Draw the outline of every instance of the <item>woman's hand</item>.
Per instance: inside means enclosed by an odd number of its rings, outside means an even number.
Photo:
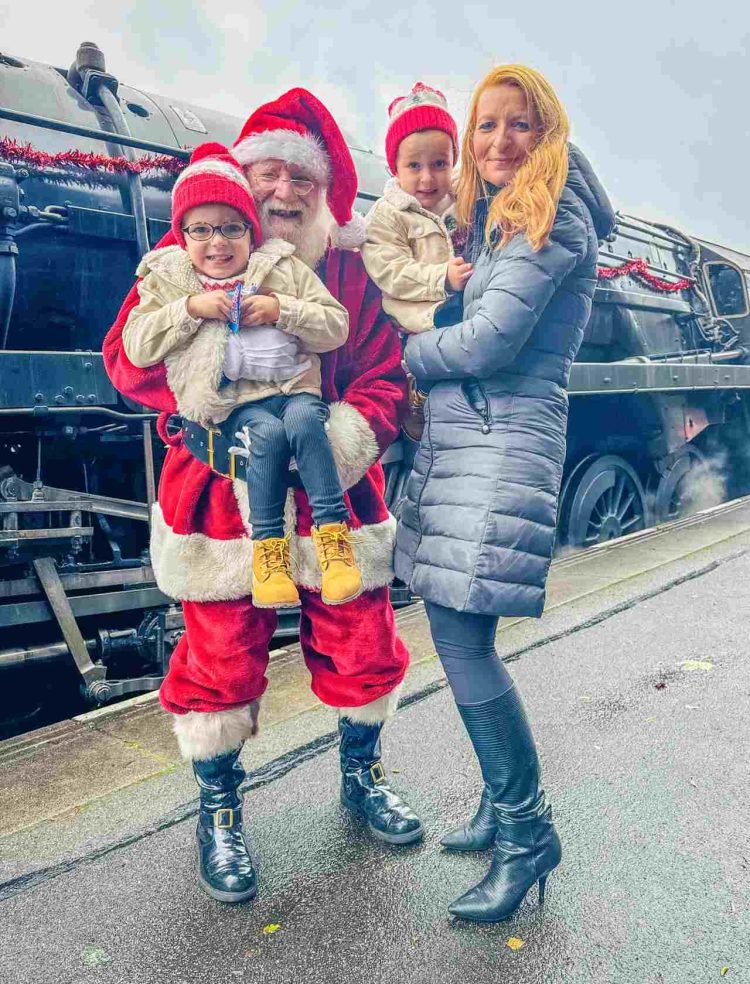
[[[256,294],[241,301],[240,306],[241,310],[240,325],[245,328],[265,324],[274,324],[280,317],[280,307],[278,299],[273,296],[267,296]]]
[[[206,319],[228,321],[231,314],[232,301],[229,295],[222,290],[218,290],[190,296],[187,302],[187,314],[194,319]]]
[[[463,257],[454,257],[449,260],[446,281],[447,286],[454,291],[458,292],[463,290],[467,282],[473,273],[473,265],[464,261]]]

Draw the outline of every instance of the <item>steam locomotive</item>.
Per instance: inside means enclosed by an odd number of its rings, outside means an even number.
[[[0,678],[0,736],[44,723],[64,701],[97,704],[158,687],[183,624],[179,606],[156,588],[148,554],[148,525],[163,449],[153,433],[154,414],[119,397],[104,372],[100,344],[133,280],[138,260],[169,228],[170,191],[176,171],[194,145],[209,140],[232,144],[242,120],[126,86],[108,71],[101,50],[84,42],[67,70],[0,53]],[[572,373],[569,445],[559,516],[559,542],[577,548],[636,531],[695,506],[695,480],[721,464],[722,495],[734,495],[750,486],[745,447],[750,430],[750,256],[621,214],[616,231],[600,250],[600,282],[586,336]],[[364,212],[381,193],[387,170],[383,161],[347,136],[360,180],[358,206]],[[404,436],[384,458],[389,506],[397,512],[416,446]],[[280,623],[281,636],[297,631],[294,614]],[[394,600],[405,601],[405,591],[395,588]]]

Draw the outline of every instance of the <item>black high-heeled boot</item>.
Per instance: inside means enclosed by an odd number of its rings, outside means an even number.
[[[490,848],[494,843],[498,828],[496,815],[490,799],[490,792],[485,784],[482,793],[479,806],[473,818],[466,823],[450,831],[444,835],[440,842],[446,850],[460,852],[484,851]]]
[[[242,831],[242,798],[238,790],[246,774],[239,760],[240,748],[212,759],[193,761],[193,770],[200,789],[200,809],[197,830],[197,840],[200,883],[208,895],[222,902],[234,903],[247,901],[255,897],[257,890],[256,875]]]
[[[560,841],[551,819],[551,811],[540,784],[539,762],[532,734],[519,696],[514,687],[499,697],[482,704],[458,707],[480,763],[497,821],[495,848],[489,872],[482,881],[450,905],[449,910],[454,916],[477,922],[493,922],[507,919],[518,909],[529,889],[538,882],[540,905],[544,900],[545,885],[549,874],[559,863],[562,855]]]
[[[423,835],[423,825],[413,811],[389,786],[380,759],[380,734],[383,722],[372,724],[353,721],[345,716],[339,718],[340,758],[342,775],[341,794],[341,804],[366,822],[371,833],[379,840],[393,844],[407,844],[419,840]]]

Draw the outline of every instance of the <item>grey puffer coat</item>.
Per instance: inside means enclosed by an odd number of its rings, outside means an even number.
[[[518,235],[503,249],[482,248],[464,295],[464,321],[409,338],[405,356],[411,373],[429,390],[425,429],[408,484],[397,536],[395,572],[416,594],[451,609],[505,616],[540,616],[544,606],[546,581],[554,544],[558,498],[565,456],[568,403],[565,387],[590,314],[596,281],[598,241],[611,231],[615,217],[605,192],[582,153],[571,146],[569,176],[559,204],[548,245],[535,253],[525,236]],[[486,213],[487,201],[478,202],[477,221]]]

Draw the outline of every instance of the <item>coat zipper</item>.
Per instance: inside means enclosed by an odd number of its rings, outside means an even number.
[[[481,428],[482,434],[488,434],[491,430],[492,417],[490,409],[489,399],[485,390],[481,383],[473,377],[470,381],[480,393],[482,398],[482,406],[476,406],[471,400],[464,386],[464,395],[469,406],[483,421]]]
[[[424,407],[425,419],[425,435],[428,442],[430,454],[430,461],[419,494],[416,504],[417,520],[419,527],[419,541],[414,552],[414,564],[416,564],[416,555],[420,547],[423,536],[423,532],[421,516],[421,501],[433,467],[434,461],[434,450],[431,438],[430,426],[429,395]]]

